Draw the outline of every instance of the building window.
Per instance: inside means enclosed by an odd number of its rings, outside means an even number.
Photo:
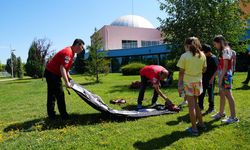
[[[159,45],[160,43],[160,41],[141,41],[141,47],[145,47]]]
[[[122,40],[122,49],[136,48],[138,47],[138,44],[136,40]]]

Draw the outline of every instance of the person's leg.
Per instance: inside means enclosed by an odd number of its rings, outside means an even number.
[[[61,117],[66,119],[68,116],[68,114],[66,110],[65,97],[64,93],[61,79],[57,79],[59,80],[56,80],[56,84],[55,93],[57,101],[58,108],[60,113]]]
[[[158,98],[158,94],[156,90],[154,88],[154,93],[152,99],[152,104],[155,104],[156,103]]]
[[[52,79],[50,74],[48,73],[46,74],[47,90],[47,111],[48,117],[53,119],[54,117],[55,119],[55,115],[56,113],[54,109],[55,105],[55,101],[54,88],[53,79]]]
[[[187,96],[189,110],[190,122],[191,120],[192,128],[193,130],[197,131],[196,120],[196,114],[195,107],[196,109],[194,96]]]
[[[232,117],[236,117],[235,107],[235,103],[234,98],[232,94],[232,91],[231,90],[227,90],[226,89],[225,94],[228,100],[230,110],[231,116]]]
[[[249,65],[248,72],[246,80],[247,85],[248,84],[250,80],[250,67]]]
[[[207,110],[211,110],[209,111],[214,110],[214,84],[212,85],[210,85],[207,90],[208,90],[208,95],[209,109]]]
[[[223,115],[224,114],[225,102],[225,93],[224,89],[220,89],[220,112],[219,110],[220,115]]]
[[[203,90],[202,94],[198,97],[198,103],[201,110],[205,109],[204,108],[204,100],[207,88],[207,86],[203,85]]]
[[[144,94],[147,86],[147,79],[145,77],[141,76],[141,85],[139,94],[138,99],[137,101],[138,105],[142,105],[142,102],[144,98]]]
[[[198,98],[196,95],[194,98],[195,106],[195,110],[197,119],[200,124],[203,124],[203,121],[201,111],[199,106],[197,102]]]

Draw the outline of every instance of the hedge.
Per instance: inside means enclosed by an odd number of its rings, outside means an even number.
[[[131,64],[126,65],[121,68],[121,71],[123,75],[139,75],[139,71],[144,67],[147,65],[140,63],[129,63]]]

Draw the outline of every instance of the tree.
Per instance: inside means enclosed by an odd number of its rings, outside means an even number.
[[[21,61],[21,57],[18,57],[17,60],[17,77],[21,79],[23,78],[23,66]]]
[[[74,62],[73,66],[73,70],[80,74],[83,74],[85,72],[86,68],[86,61],[84,59],[84,53],[79,53],[81,54],[77,54],[77,56]]]
[[[29,50],[27,62],[25,66],[25,68],[27,75],[32,77],[35,78],[39,78],[43,77],[44,70],[46,62],[46,61],[48,58],[49,54],[49,50],[52,44],[52,42],[46,39],[40,39],[36,40],[36,38],[32,43]]]
[[[105,54],[104,52],[101,52],[102,46],[102,39],[99,32],[98,32],[96,28],[95,31],[92,37],[91,38],[91,46],[88,46],[88,49],[90,54],[89,58],[87,62],[87,73],[90,77],[94,77],[96,82],[100,82],[100,74],[108,74],[109,70],[109,62],[108,60],[104,58]]]
[[[183,45],[184,41],[187,37],[194,36],[198,37],[202,43],[206,43],[211,44],[214,36],[220,34],[226,37],[227,40],[234,45],[234,49],[239,52],[246,49],[247,43],[239,44],[245,34],[247,27],[248,29],[247,22],[248,16],[242,12],[239,6],[240,0],[160,0],[160,9],[165,12],[166,12],[167,16],[165,19],[158,18],[161,24],[160,28],[163,33],[164,41],[172,46],[172,50],[169,56],[173,59],[177,60],[184,51]]]
[[[11,58],[7,59],[6,66],[5,65],[5,70],[12,75],[12,64],[13,66],[13,77],[16,77],[17,73],[17,60],[16,56],[12,51],[11,56]]]
[[[4,66],[0,61],[0,72],[4,71]]]

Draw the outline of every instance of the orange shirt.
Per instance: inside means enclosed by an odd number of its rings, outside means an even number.
[[[67,72],[68,72],[70,68],[72,65],[74,56],[74,52],[72,51],[71,47],[67,47],[63,49],[56,54],[48,63],[46,67],[47,70],[60,77],[62,76],[60,70],[60,66],[63,65]]]

